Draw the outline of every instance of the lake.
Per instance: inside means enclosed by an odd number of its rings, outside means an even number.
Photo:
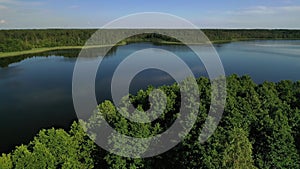
[[[0,152],[8,152],[21,143],[27,144],[38,132],[42,128],[60,127],[68,130],[71,122],[76,119],[76,115],[74,111],[72,99],[72,73],[79,50],[63,50],[56,51],[46,52],[38,54],[0,59],[0,131],[1,135],[0,146]],[[300,80],[300,40],[269,40],[267,41],[250,41],[221,44],[214,45],[220,57],[227,75],[235,74],[242,75],[250,75],[256,83],[261,83],[264,81],[270,81],[277,82],[281,80],[291,80],[295,81]],[[195,54],[185,46],[179,45],[156,45],[149,43],[135,43],[124,46],[115,47],[104,58],[97,73],[96,82],[96,92],[98,103],[110,98],[110,86],[111,78],[116,68],[121,61],[129,55],[136,51],[147,48],[156,48],[168,50],[179,56],[191,69],[196,77],[207,76],[207,73],[201,61],[197,58]],[[173,78],[166,73],[155,69],[151,69],[140,72],[132,81],[130,87],[130,92],[134,93],[141,89],[145,89],[149,85],[157,86],[174,83]]]

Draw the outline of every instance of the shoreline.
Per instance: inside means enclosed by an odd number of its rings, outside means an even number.
[[[137,43],[135,42],[124,42],[126,43],[122,43],[114,45],[104,45],[86,46],[64,46],[50,47],[36,48],[29,50],[20,51],[8,52],[0,52],[0,59],[3,58],[13,57],[28,54],[33,54],[51,51],[60,50],[70,49],[70,50],[74,49],[91,48],[111,47],[114,46],[123,46],[132,43]],[[220,40],[210,41],[211,44],[222,44],[235,42],[246,41],[266,40],[300,40],[300,39],[235,39],[231,40]],[[180,42],[165,41],[162,41],[158,42],[151,42],[159,45],[184,45]],[[201,45],[199,44],[186,44],[189,45]],[[149,41],[145,41],[143,42],[147,42]],[[200,44],[205,44],[203,43],[202,43]]]
[[[100,46],[90,46],[86,47],[82,46],[62,46],[52,47],[36,48],[29,50],[22,51],[8,52],[0,52],[0,59],[2,58],[13,57],[28,54],[32,54],[45,52],[58,50],[73,49],[91,48],[107,47],[114,46],[112,45],[102,45]]]

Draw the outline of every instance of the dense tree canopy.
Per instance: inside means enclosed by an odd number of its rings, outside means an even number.
[[[21,51],[35,48],[48,47],[71,46],[83,46],[86,42],[96,30],[94,29],[45,29],[43,30],[39,29],[37,30],[34,29],[30,30],[0,30],[0,52],[4,52]],[[224,42],[241,40],[268,39],[300,39],[300,30],[261,30],[257,29],[249,30],[243,30],[235,29],[237,30],[211,29],[205,29],[201,31],[203,31],[209,39],[213,42]],[[178,42],[177,40],[171,37],[153,33],[140,34],[126,39],[120,43],[126,43],[142,41],[147,41],[156,43],[165,42]],[[120,33],[125,30],[110,30]],[[190,40],[196,37],[188,37]],[[178,32],[178,30],[169,30],[172,31]],[[184,30],[180,30],[179,32],[184,32]],[[187,30],[186,34],[189,35]],[[102,31],[108,31],[107,29]],[[115,35],[113,33],[111,36]]]
[[[198,137],[205,121],[210,103],[211,92],[210,81],[206,78],[197,79],[200,95],[199,113],[195,124],[192,129],[182,142],[167,152],[151,158],[137,158],[133,159],[118,156],[107,152],[94,144],[84,131],[85,127],[91,131],[101,125],[99,118],[104,117],[108,123],[120,133],[139,138],[155,135],[164,131],[173,123],[179,110],[180,101],[179,86],[175,84],[170,86],[163,86],[159,88],[167,94],[167,105],[163,114],[156,120],[150,123],[133,123],[121,115],[110,101],[105,101],[99,105],[96,112],[82,127],[75,122],[68,133],[60,129],[41,130],[31,143],[19,146],[9,154],[3,154],[0,158],[0,168],[120,168],[300,168],[300,114],[299,110],[300,82],[283,81],[276,83],[266,82],[262,84],[255,84],[248,75],[240,77],[233,75],[227,78],[227,100],[223,117],[214,134],[203,145],[198,141]],[[154,88],[150,87],[128,98],[139,111],[147,110],[150,106],[148,100],[149,94]],[[113,148],[127,148],[119,140],[115,140],[112,136],[111,141],[119,142]],[[101,133],[95,133],[93,139],[101,137]],[[131,113],[126,107],[120,111]],[[147,149],[147,145],[135,145],[143,147]]]
[[[41,130],[31,143],[27,145],[23,145],[19,146],[10,154],[3,154],[0,160],[0,168],[15,168],[19,169],[26,168],[63,168],[67,169],[72,168],[77,168],[82,169],[93,168],[94,164],[91,152],[94,151],[95,147],[94,143],[88,137],[79,123],[74,122],[69,133],[61,129],[55,129]]]

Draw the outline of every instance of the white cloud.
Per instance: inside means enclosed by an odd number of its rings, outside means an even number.
[[[237,11],[236,15],[237,14],[274,14],[274,9],[263,6],[258,6],[256,7],[255,7],[243,10]]]
[[[283,7],[279,8],[279,9],[287,11],[291,11],[296,12],[294,11],[299,12],[300,12],[300,6],[287,6]]]
[[[227,27],[240,28],[287,28],[298,29],[300,28],[300,24],[299,20],[300,16],[300,6],[295,6],[287,5],[285,6],[256,6],[247,8],[228,11],[224,13],[219,13],[219,18],[220,22],[226,22]]]
[[[5,24],[6,22],[6,20],[2,19],[0,20],[0,24]]]
[[[249,15],[254,14],[252,15],[261,14],[275,14],[291,12],[296,12],[300,13],[300,6],[291,6],[273,7],[261,6],[257,6],[255,7],[247,8],[233,11],[229,11],[227,12],[228,14],[237,15]]]

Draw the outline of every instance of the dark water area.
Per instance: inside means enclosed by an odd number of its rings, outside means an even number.
[[[17,145],[29,143],[40,129],[54,127],[68,129],[72,121],[77,119],[73,105],[72,94],[72,77],[74,67],[79,50],[60,50],[31,55],[27,55],[0,59],[0,131],[1,135],[0,144],[0,152],[9,152]],[[300,80],[300,41],[296,40],[275,40],[273,41],[259,41],[237,42],[232,43],[215,45],[215,48],[219,55],[223,64],[226,75],[236,74],[241,75],[249,75],[257,83],[261,83],[265,81],[270,81],[277,82],[281,80],[290,80],[295,81]],[[112,76],[117,66],[129,55],[139,50],[150,48],[157,48],[167,50],[179,56],[190,68],[196,77],[207,76],[207,73],[202,63],[194,53],[190,49],[185,46],[179,45],[162,45],[158,46],[150,43],[134,43],[124,46],[119,46],[110,51],[104,58],[99,67],[96,79],[96,94],[98,102],[111,98],[110,93],[110,85]],[[137,74],[132,81],[130,85],[130,92],[134,94],[140,89],[144,89],[149,85],[158,86],[171,84],[175,82],[173,78],[165,72],[155,69],[148,69]],[[149,56],[156,54],[154,50]]]

